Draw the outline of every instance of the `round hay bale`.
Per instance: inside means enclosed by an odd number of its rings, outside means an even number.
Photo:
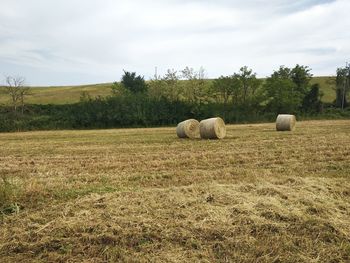
[[[197,120],[193,119],[189,119],[179,123],[177,126],[176,131],[178,137],[181,138],[189,138],[193,139],[195,138],[199,138],[199,123]]]
[[[295,115],[283,114],[279,114],[276,120],[276,130],[279,131],[293,131],[295,128],[296,123],[296,119]]]
[[[217,117],[218,118],[212,118],[204,120],[201,120],[199,130],[200,128],[200,135],[202,139],[223,139],[226,135],[226,127],[224,122],[221,118]]]

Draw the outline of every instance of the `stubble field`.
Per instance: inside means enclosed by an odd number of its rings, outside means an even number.
[[[274,124],[238,125],[228,126],[227,138],[217,141],[177,139],[173,128],[33,132],[0,134],[0,262],[350,262],[350,120],[337,121],[315,121],[299,122],[295,132],[276,132]]]

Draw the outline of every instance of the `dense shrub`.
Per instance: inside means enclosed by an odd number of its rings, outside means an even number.
[[[175,125],[182,120],[190,118],[203,119],[215,116],[222,116],[225,107],[223,104],[214,102],[195,105],[187,102],[179,101],[170,101],[165,98],[156,99],[136,94],[131,95],[91,99],[74,104],[66,105],[28,105],[25,113],[15,115],[5,107],[0,108],[0,131],[52,130],[59,129],[92,129],[126,127],[139,127],[168,126]],[[263,107],[258,108],[248,105],[245,107],[231,107],[228,111],[226,110],[224,119],[228,123],[239,123],[272,121],[276,119],[276,114],[267,110]],[[346,110],[342,110],[335,108],[329,107],[324,109],[321,114],[313,112],[307,113],[303,112],[297,113],[304,118],[350,118],[350,109]]]

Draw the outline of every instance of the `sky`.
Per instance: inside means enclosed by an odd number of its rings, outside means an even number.
[[[153,77],[156,66],[159,75],[163,75],[167,69],[181,70],[187,66],[196,69],[203,67],[208,78],[215,78],[224,75],[231,75],[245,65],[251,68],[261,77],[266,77],[283,65],[291,68],[297,64],[310,66],[314,75],[334,75],[337,67],[345,66],[346,61],[350,61],[350,0],[344,0],[230,0],[128,0],[30,0],[0,0],[0,79],[8,75],[25,77],[27,84],[32,86],[89,84],[119,81],[124,70],[135,72],[149,79]]]

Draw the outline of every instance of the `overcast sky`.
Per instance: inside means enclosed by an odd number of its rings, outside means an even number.
[[[134,71],[148,79],[153,75],[157,65],[159,74],[163,74],[168,68],[181,69],[187,66],[195,68],[202,66],[206,69],[207,77],[213,78],[238,71],[241,66],[247,65],[262,77],[269,75],[281,65],[293,66],[297,63],[310,66],[314,75],[334,75],[336,68],[350,60],[350,0],[246,0],[197,0],[102,0],[0,0],[0,75],[23,75],[29,85],[61,85],[112,82],[120,79],[123,70]]]

